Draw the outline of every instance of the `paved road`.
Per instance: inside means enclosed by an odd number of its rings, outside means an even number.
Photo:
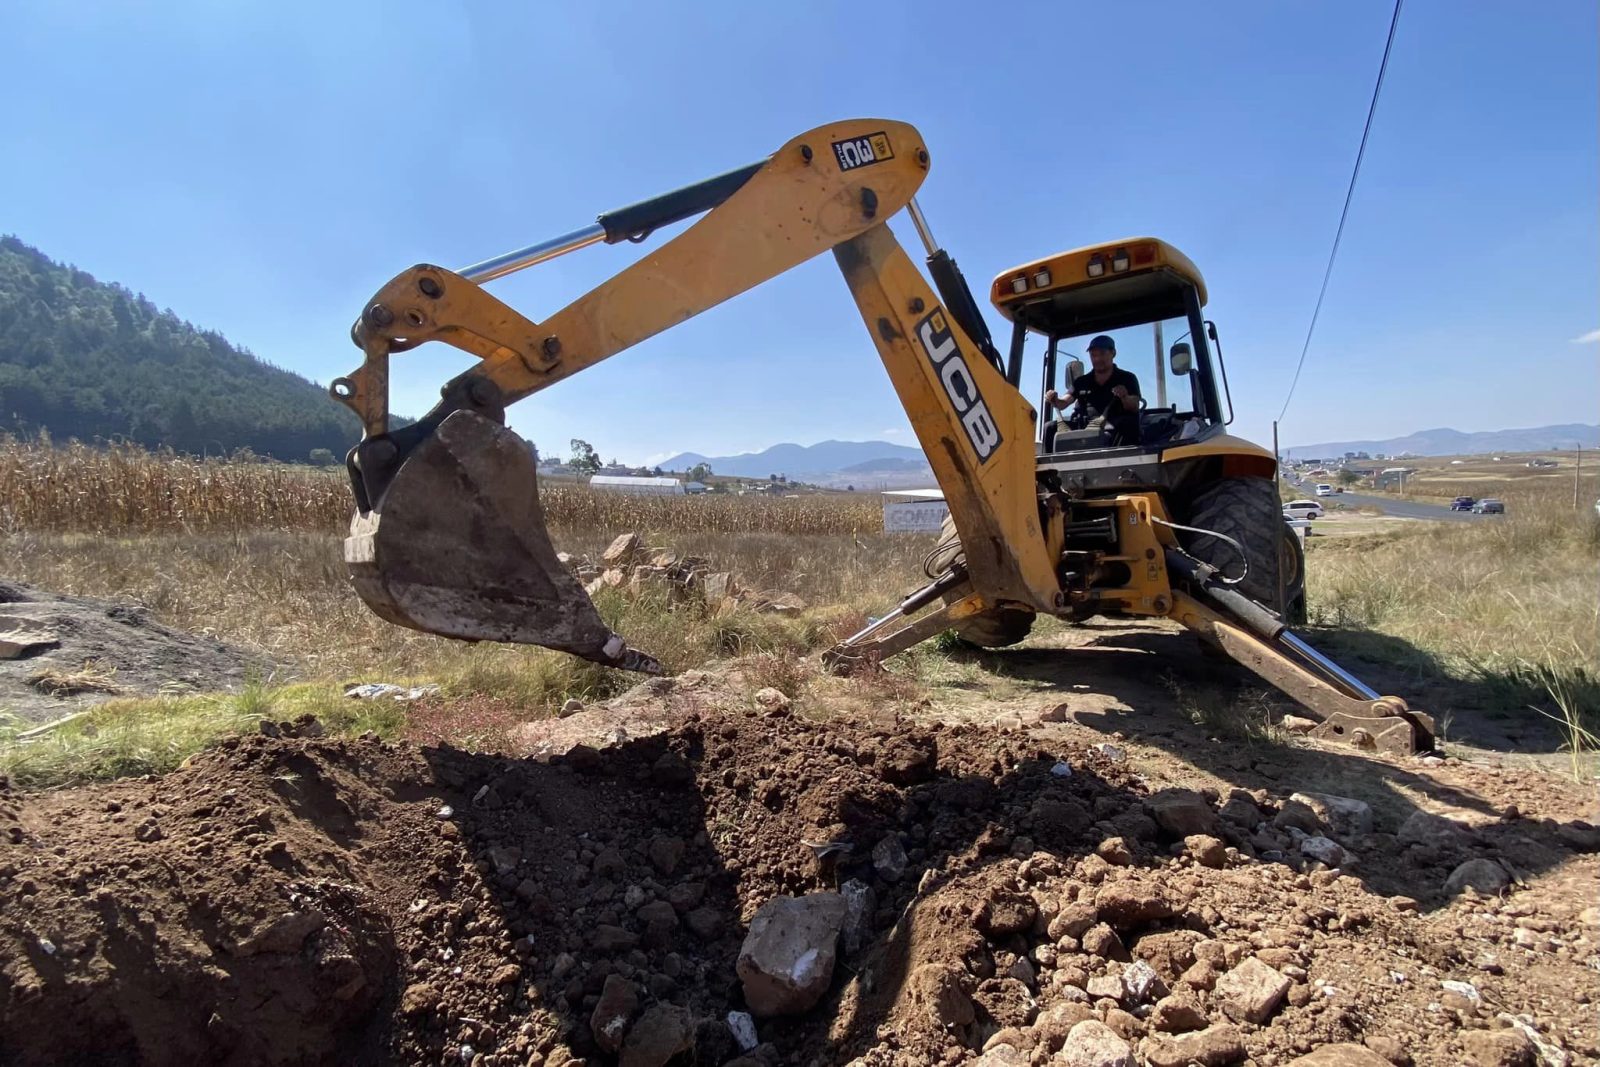
[[[1485,517],[1468,512],[1453,512],[1448,506],[1387,497],[1346,492],[1327,498],[1319,498],[1319,502],[1327,504],[1342,503],[1349,507],[1369,506],[1377,508],[1385,514],[1403,518],[1455,521],[1476,521]],[[1307,493],[1307,499],[1318,499]]]

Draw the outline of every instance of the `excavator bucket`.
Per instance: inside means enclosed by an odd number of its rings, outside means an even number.
[[[356,514],[345,542],[345,559],[352,582],[362,599],[380,616],[396,624],[452,638],[540,645],[621,669],[660,673],[658,661],[631,648],[604,623],[592,601],[552,547],[536,488],[536,461],[528,443],[504,426],[469,411],[455,411],[407,455],[371,511]]]

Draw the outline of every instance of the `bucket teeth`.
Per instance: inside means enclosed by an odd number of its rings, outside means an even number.
[[[632,648],[607,626],[574,575],[556,558],[537,493],[537,466],[531,448],[518,435],[498,423],[468,411],[456,411],[407,456],[371,512],[357,513],[344,546],[347,569],[358,594],[379,616],[399,625],[452,638],[538,645],[622,669],[661,673],[659,662]]]

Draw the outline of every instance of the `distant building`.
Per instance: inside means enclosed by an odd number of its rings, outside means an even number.
[[[683,483],[674,478],[659,477],[606,475],[595,475],[588,483],[593,489],[637,495],[682,495],[685,491]]]
[[[1376,489],[1396,488],[1403,487],[1404,480],[1407,476],[1417,473],[1414,468],[1394,467],[1385,469],[1377,473],[1374,483]]]
[[[882,492],[884,532],[920,533],[925,532],[938,533],[949,511],[941,489],[914,489]]]
[[[699,481],[690,481],[684,485],[684,491],[689,494],[698,494],[710,492],[710,487],[704,483]]]

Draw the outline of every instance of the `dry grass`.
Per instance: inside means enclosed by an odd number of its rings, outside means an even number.
[[[1600,568],[1600,523],[1591,512],[1539,505],[1536,497],[1531,506],[1472,523],[1415,523],[1378,536],[1315,540],[1307,563],[1312,623],[1351,632],[1345,638],[1392,662],[1462,678],[1484,685],[1504,706],[1533,708],[1566,722],[1574,757],[1581,757],[1600,720],[1600,604],[1595,591]]]
[[[481,739],[498,736],[507,716],[538,717],[568,698],[603,699],[637,682],[637,677],[538,649],[457,643],[391,626],[368,612],[346,583],[338,545],[349,507],[341,475],[248,463],[206,462],[123,449],[47,448],[0,442],[0,553],[6,577],[63,593],[138,600],[169,626],[226,639],[283,666],[243,695],[118,702],[27,746],[0,745],[0,768],[34,784],[107,771],[164,769],[210,737],[272,715],[313,709],[334,727],[400,733],[407,725],[405,709],[336,699],[344,682],[438,680],[452,698],[492,696],[497,703],[454,725]],[[1518,478],[1499,492],[1512,508],[1506,518],[1452,525],[1412,524],[1378,535],[1314,540],[1308,562],[1313,621],[1435,669],[1498,687],[1509,707],[1533,705],[1565,722],[1575,757],[1583,757],[1596,734],[1600,632],[1595,595],[1600,529],[1589,510],[1571,511],[1570,491]],[[841,683],[816,678],[802,658],[858,629],[917,585],[932,538],[883,536],[876,498],[624,498],[556,484],[542,493],[557,546],[593,556],[622,530],[641,530],[649,544],[707,558],[758,589],[800,595],[810,606],[796,619],[741,611],[724,618],[650,593],[634,599],[609,589],[596,602],[607,622],[675,671],[733,658],[752,684],[772,684],[795,697],[832,698]],[[927,644],[851,685],[853,697],[883,707],[905,707],[951,679],[1001,700],[1004,679]]]

